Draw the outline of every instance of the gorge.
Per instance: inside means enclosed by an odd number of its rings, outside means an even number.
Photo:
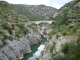
[[[49,6],[41,5],[31,5],[15,4],[11,4],[5,1],[0,1],[0,60],[80,60],[80,28],[80,2],[79,0],[75,0],[66,4],[62,7],[59,9],[54,8]]]

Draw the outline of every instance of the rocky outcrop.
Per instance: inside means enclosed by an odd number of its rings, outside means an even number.
[[[43,51],[43,55],[41,59],[42,60],[48,60],[53,57],[51,57],[52,55],[52,53],[50,53],[50,48],[52,45],[54,41],[56,43],[55,50],[54,48],[53,53],[56,53],[57,52],[61,55],[63,55],[60,51],[62,47],[61,45],[65,43],[66,42],[76,41],[78,37],[77,35],[67,36],[62,36],[57,39],[56,38],[55,34],[52,38],[52,39],[49,40],[48,38],[48,41],[46,43],[44,53]]]
[[[36,29],[28,28],[29,29],[29,33],[26,35],[21,36],[20,38],[16,38],[13,40],[12,41],[8,39],[6,39],[6,42],[7,44],[0,48],[0,60],[15,60],[22,59],[23,58],[23,54],[31,52],[31,45],[38,44],[40,42],[42,38],[41,37],[41,32],[40,34],[39,29],[37,26]],[[38,29],[37,30],[37,28],[38,28]]]

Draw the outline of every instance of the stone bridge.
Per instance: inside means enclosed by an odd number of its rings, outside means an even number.
[[[47,23],[52,24],[53,21],[30,21],[30,23],[33,23],[38,24],[46,22]]]

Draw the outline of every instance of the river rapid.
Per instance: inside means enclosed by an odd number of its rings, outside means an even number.
[[[39,44],[34,44],[36,45],[31,46],[31,50],[32,50],[30,53],[24,54],[24,58],[21,60],[36,60],[36,58],[41,58],[42,57],[42,53],[45,47],[46,38],[45,40],[45,38],[43,39],[42,40]]]

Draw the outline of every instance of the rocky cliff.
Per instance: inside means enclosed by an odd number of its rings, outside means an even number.
[[[52,56],[56,57],[56,56],[60,55],[63,56],[65,55],[61,52],[62,46],[63,44],[67,42],[76,42],[79,36],[75,35],[69,36],[62,36],[57,39],[56,40],[56,35],[53,35],[52,39],[48,39],[48,42],[47,40],[45,47],[46,45],[44,52],[43,51],[43,55],[41,59],[42,60],[49,60],[53,58]],[[56,44],[55,47],[51,47],[55,49],[52,50],[52,52],[50,52],[51,46],[54,44]]]
[[[2,41],[0,40],[0,60],[18,60],[18,59],[22,59],[23,58],[23,54],[31,52],[31,45],[38,44],[39,42],[41,42],[42,39],[42,36],[43,36],[43,29],[42,28],[40,29],[40,26],[39,25],[34,27],[34,26],[28,25],[27,28],[29,32],[26,35],[23,35],[23,34],[18,38],[17,37],[13,39],[13,40],[5,39],[6,45],[2,46],[3,44]],[[8,32],[4,34],[9,34]],[[14,34],[17,34],[14,32]],[[14,31],[16,31],[14,30]]]
[[[79,46],[80,42],[79,44],[80,40],[80,19],[79,21],[80,17],[78,16],[80,16],[79,12],[80,12],[79,8],[80,10],[80,1],[79,0],[75,0],[73,1],[72,1],[66,4],[60,9],[59,10],[58,12],[53,15],[55,21],[51,24],[51,28],[52,29],[48,28],[49,32],[47,35],[47,40],[49,41],[46,42],[46,46],[44,52],[43,51],[43,55],[41,59],[42,60],[76,60],[80,59],[80,54],[78,54],[79,49],[80,50],[79,48],[80,44]]]

